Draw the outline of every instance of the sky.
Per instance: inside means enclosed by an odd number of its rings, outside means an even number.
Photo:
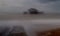
[[[39,10],[39,11],[43,11],[47,13],[60,13],[60,0],[0,0],[0,12],[5,12],[3,13],[7,12],[10,13],[10,12],[14,13],[18,13],[26,11],[30,8],[35,8]]]

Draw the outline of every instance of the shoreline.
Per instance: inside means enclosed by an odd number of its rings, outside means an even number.
[[[0,15],[0,20],[30,20],[41,19],[60,19],[60,15]]]

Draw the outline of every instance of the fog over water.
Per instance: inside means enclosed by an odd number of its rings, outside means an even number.
[[[0,0],[0,14],[4,14],[4,15],[0,15],[0,29],[1,29],[0,32],[2,31],[3,29],[5,29],[5,27],[9,27],[10,29],[13,29],[14,26],[23,26],[28,35],[30,36],[33,36],[34,34],[33,35],[34,31],[44,31],[44,30],[49,30],[49,29],[56,29],[56,28],[60,28],[60,0]],[[51,14],[49,16],[47,15],[45,16],[45,15],[41,15],[41,16],[39,15],[37,16],[37,15],[32,15],[32,16],[31,15],[26,15],[25,17],[24,15],[20,15],[19,13],[21,13],[28,10],[28,9],[30,9],[30,8],[35,8],[38,9],[39,11],[44,11],[45,13],[54,13],[56,14],[59,13],[58,15],[53,15],[53,14],[52,15]],[[9,14],[7,14],[8,12]],[[1,20],[1,19],[3,19]],[[10,14],[11,13],[11,14]],[[1,28],[2,28],[2,29]]]
[[[41,19],[40,20],[36,19],[38,20],[20,20],[22,21],[18,20],[12,20],[0,21],[1,24],[0,23],[0,27],[2,25],[3,26],[20,26],[18,25],[22,26],[21,25],[24,27],[28,27],[29,29],[29,25],[31,27],[33,25],[41,25],[39,24],[43,25],[42,27],[44,27],[44,25],[42,24],[48,25],[48,26],[52,25],[57,26],[55,25],[60,25],[59,22],[60,24],[60,19],[43,19],[45,20]]]

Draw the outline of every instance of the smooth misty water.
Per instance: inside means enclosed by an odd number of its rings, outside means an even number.
[[[26,32],[29,36],[33,36],[35,34],[32,34],[36,31],[43,31],[51,29],[60,28],[60,19],[37,19],[33,20],[1,20],[0,22],[0,26],[5,27],[5,26],[10,27],[11,30],[13,27],[14,26],[23,26]],[[0,29],[2,30],[1,27]]]

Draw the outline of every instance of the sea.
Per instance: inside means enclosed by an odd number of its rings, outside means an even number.
[[[9,27],[10,29],[11,30],[12,30],[14,26],[20,26],[24,27],[24,29],[27,35],[30,36],[36,36],[35,32],[39,31],[43,31],[53,29],[60,28],[60,17],[58,16],[53,15],[49,16],[51,15],[45,15],[47,16],[43,15],[45,16],[39,15],[23,15],[25,16],[18,15],[20,16],[16,15],[17,16],[13,15],[7,15],[3,16],[0,16],[1,17],[2,17],[0,20],[0,33],[5,27]],[[8,16],[10,17],[7,17]],[[8,19],[7,20],[7,18],[8,18]],[[18,31],[18,30],[17,29],[17,31]]]

